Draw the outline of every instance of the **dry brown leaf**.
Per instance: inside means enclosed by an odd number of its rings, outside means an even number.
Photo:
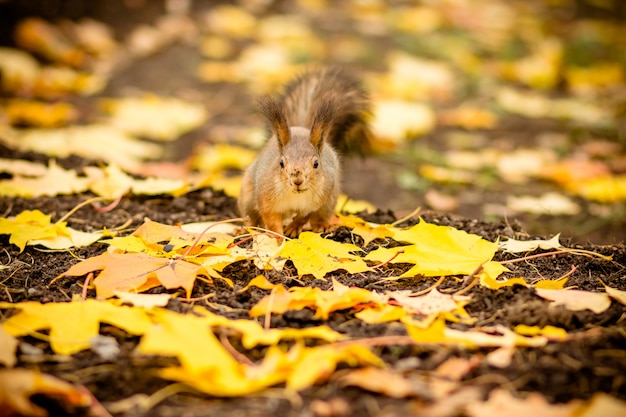
[[[8,367],[13,367],[17,360],[15,355],[18,342],[14,337],[10,335],[5,331],[3,327],[0,327],[0,363]]]
[[[497,389],[492,391],[487,401],[481,400],[468,404],[466,410],[469,417],[528,417],[528,415],[546,417],[571,417],[577,406],[576,402],[572,402],[565,404],[549,404],[542,394],[535,392],[531,393],[524,399],[519,398],[512,396],[506,389]]]
[[[561,305],[571,311],[581,311],[587,309],[592,311],[597,314],[601,313],[610,307],[611,303],[610,297],[605,293],[598,293],[580,290],[558,290],[535,288],[536,294],[545,299],[552,301],[555,306]]]
[[[425,385],[413,383],[411,380],[396,372],[391,370],[371,367],[365,367],[365,368],[354,370],[340,378],[341,385],[356,386],[365,390],[394,398],[404,398],[426,393]]]
[[[31,402],[30,397],[36,394],[48,395],[63,399],[68,405],[76,407],[86,407],[92,404],[91,396],[64,381],[54,377],[34,371],[22,369],[14,369],[10,370],[0,370],[0,416],[5,417],[17,416],[42,417],[48,416],[47,411]]]

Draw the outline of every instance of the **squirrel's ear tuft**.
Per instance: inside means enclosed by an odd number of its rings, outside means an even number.
[[[331,126],[334,114],[337,109],[337,103],[333,100],[329,98],[325,98],[320,100],[316,105],[312,122],[311,123],[311,129],[310,138],[312,145],[321,150],[321,148],[332,126]]]
[[[285,114],[283,101],[275,99],[269,96],[262,96],[257,99],[256,103],[260,111],[266,119],[272,131],[276,136],[281,147],[283,147],[290,141],[290,133]]]

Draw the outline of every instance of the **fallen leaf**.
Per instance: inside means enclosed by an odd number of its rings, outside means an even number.
[[[177,196],[185,193],[189,187],[186,181],[177,179],[156,178],[152,177],[143,179],[137,179],[125,173],[116,163],[112,163],[103,168],[87,167],[83,168],[88,178],[88,186],[90,190],[99,196],[111,199],[115,199],[129,192],[133,194],[155,195],[166,194]]]
[[[278,255],[292,261],[300,276],[310,274],[323,281],[325,274],[339,269],[343,269],[352,274],[367,271],[369,268],[361,257],[353,254],[362,251],[357,245],[336,242],[329,239],[322,238],[319,234],[311,232],[304,232],[299,235],[298,239],[292,239],[285,242]]]
[[[504,287],[508,287],[516,285],[520,285],[526,287],[528,286],[524,278],[520,277],[508,278],[500,279],[496,279],[488,275],[483,275],[485,276],[481,276],[480,281],[481,285],[488,288],[493,290],[497,290]]]
[[[274,288],[275,284],[271,283],[266,277],[262,275],[258,275],[258,276],[249,281],[247,285],[236,292],[243,292],[247,291],[250,287],[257,287],[263,289],[270,290]]]
[[[407,230],[394,229],[394,239],[403,242],[412,243],[408,246],[376,249],[368,254],[364,259],[373,261],[399,263],[410,263],[415,265],[408,271],[402,274],[401,277],[454,275],[459,274],[473,274],[481,264],[483,271],[495,277],[508,269],[498,263],[491,261],[497,249],[497,244],[485,240],[478,236],[451,227],[429,224],[423,221]]]
[[[31,397],[35,395],[43,395],[61,399],[70,407],[84,408],[92,405],[93,399],[88,393],[58,378],[32,370],[20,369],[3,370],[0,373],[0,406],[2,416],[17,416],[44,417],[48,416],[48,412],[31,401]]]
[[[18,345],[18,341],[14,337],[10,335],[5,331],[3,327],[0,327],[0,363],[9,368],[13,367],[17,361],[16,354],[16,350]]]
[[[150,309],[156,307],[165,307],[172,298],[172,294],[143,294],[119,291],[115,291],[114,295],[124,303],[132,305],[136,307],[141,307],[146,309]]]
[[[66,170],[58,166],[54,160],[50,160],[49,165],[41,175],[31,176],[14,175],[13,179],[6,179],[0,180],[0,195],[11,197],[25,197],[30,198],[44,196],[53,196],[67,194],[77,194],[87,191],[88,187],[88,179],[78,176],[75,170]]]
[[[605,293],[598,293],[580,290],[560,290],[535,288],[535,290],[538,296],[548,300],[553,301],[553,305],[558,306],[562,306],[571,311],[580,311],[588,309],[597,314],[601,313],[609,308],[611,304],[611,298]]]
[[[626,291],[621,290],[607,286],[605,285],[604,287],[607,294],[613,299],[624,305],[626,305]]]
[[[568,335],[566,330],[561,328],[556,327],[549,325],[542,327],[519,324],[520,325],[515,326],[514,331],[519,334],[526,336],[532,336],[541,335],[547,337],[551,341],[563,341],[567,340]]]
[[[539,248],[546,250],[553,249],[557,249],[562,247],[559,241],[560,233],[547,240],[538,239],[532,240],[522,241],[510,238],[504,241],[498,242],[498,248],[503,251],[509,253],[516,253],[531,252]]]
[[[227,169],[233,169],[244,170],[252,163],[255,158],[257,153],[247,148],[226,144],[214,144],[216,145],[206,146],[199,149],[195,152],[191,160],[192,167],[200,171],[209,173],[220,172]]]
[[[100,100],[101,107],[110,115],[109,123],[128,134],[163,141],[171,141],[184,134],[198,127],[207,120],[207,114],[204,106],[184,101],[176,98],[149,95],[139,98],[105,99]]]
[[[0,218],[0,234],[10,234],[9,242],[19,247],[21,252],[31,240],[40,239],[51,239],[60,236],[70,237],[65,222],[51,224],[51,216],[45,214],[38,210],[26,210],[11,218]]]
[[[419,296],[411,296],[401,291],[391,292],[386,295],[394,299],[401,305],[408,308],[410,310],[424,315],[428,315],[461,310],[463,305],[469,302],[469,298],[462,296],[455,296],[441,293],[435,288],[423,295]]]
[[[615,176],[605,176],[586,180],[570,184],[568,189],[577,195],[589,200],[597,201],[603,203],[612,203],[626,201],[626,175],[619,175]]]
[[[0,141],[15,149],[26,152],[31,151],[62,158],[75,154],[88,159],[110,162],[114,162],[124,169],[137,167],[140,161],[148,159],[156,159],[163,156],[164,149],[157,144],[141,141],[112,126],[101,124],[94,124],[90,125],[77,125],[66,127],[50,129],[31,128],[6,130],[0,137]]]
[[[55,103],[49,103],[41,101],[14,99],[9,99],[3,107],[8,121],[12,125],[27,125],[43,127],[55,127],[65,125],[77,119],[78,113],[74,106],[68,103],[59,102]]]
[[[39,54],[52,61],[75,67],[81,66],[87,57],[84,51],[79,49],[55,26],[38,17],[32,17],[21,20],[15,28],[15,41],[21,47]]]
[[[578,403],[574,401],[564,404],[550,404],[541,393],[535,392],[529,393],[527,397],[523,399],[512,396],[506,389],[496,389],[490,393],[489,398],[485,401],[476,401],[467,405],[466,410],[469,417],[494,417],[498,416],[517,417],[526,417],[529,415],[534,415],[544,417],[571,417],[576,409]]]
[[[462,106],[461,107],[445,111],[439,112],[439,120],[442,125],[449,126],[455,126],[467,129],[491,129],[495,127],[497,123],[497,116],[492,112],[488,110],[474,107]]]
[[[355,317],[369,324],[382,323],[400,320],[408,314],[403,307],[384,304],[386,305],[378,305],[374,307],[365,308],[355,314]]]
[[[0,308],[4,309],[15,308],[18,312],[3,322],[2,326],[7,333],[14,336],[21,336],[28,335],[41,330],[50,329],[49,338],[50,345],[53,351],[60,354],[70,355],[90,347],[90,339],[99,334],[100,323],[106,323],[111,324],[132,334],[141,335],[152,325],[144,310],[89,299],[85,301],[74,301],[66,303],[51,303],[43,304],[36,302],[6,303],[0,303]]]
[[[605,393],[599,392],[594,394],[590,400],[579,408],[576,413],[576,417],[615,416],[620,416],[626,414],[626,402],[611,396]]]
[[[373,392],[394,398],[406,398],[424,393],[425,387],[412,383],[410,379],[401,374],[388,369],[384,369],[372,367],[367,367],[353,370],[339,378],[340,385],[349,386],[355,386],[368,391]]]
[[[506,202],[508,208],[517,212],[524,212],[536,214],[561,215],[575,215],[579,213],[582,208],[570,198],[555,192],[548,192],[538,197],[532,196],[508,196]]]
[[[386,227],[385,226],[369,223],[353,215],[339,215],[340,223],[352,229],[352,233],[356,234],[362,237],[364,241],[363,246],[367,246],[372,240],[379,239],[384,239],[393,236],[393,232]]]
[[[406,141],[406,139],[425,134],[431,131],[435,126],[435,116],[433,110],[429,107],[423,104],[394,100],[387,100],[374,102],[374,118],[371,123],[372,131],[375,137],[379,140],[390,143],[392,147],[397,147]],[[384,147],[381,144],[377,146]]]
[[[123,254],[105,253],[87,259],[73,266],[60,276],[82,276],[94,271],[101,271],[94,280],[97,296],[105,298],[109,298],[115,295],[115,291],[131,291],[142,292],[161,285],[167,289],[183,288],[189,297],[197,276],[203,276],[207,278],[220,278],[219,274],[211,269],[191,263],[181,259],[172,259],[155,257],[142,253],[129,253]]]
[[[334,311],[352,308],[359,304],[373,302],[378,304],[381,300],[380,296],[365,289],[356,287],[348,287],[340,283],[333,279],[333,289],[330,291],[326,291],[319,288],[305,287],[293,287],[287,291],[283,286],[277,286],[272,289],[272,293],[260,300],[256,305],[251,308],[249,313],[252,318],[269,313],[276,313],[280,314],[290,310],[297,310],[309,307],[316,310],[315,317],[324,320],[328,319],[330,313]]]
[[[352,367],[365,365],[382,366],[383,362],[366,347],[355,344],[351,344],[340,347],[328,346],[322,346],[306,349],[302,349],[286,382],[287,389],[301,390],[310,386],[317,382],[325,380],[333,373],[339,363],[344,363]],[[297,344],[295,348],[300,348]]]

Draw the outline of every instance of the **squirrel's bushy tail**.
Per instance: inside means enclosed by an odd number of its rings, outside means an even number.
[[[370,103],[368,95],[359,81],[338,68],[330,68],[307,71],[287,84],[281,99],[288,126],[302,126],[311,129],[315,125],[319,127],[323,125],[324,139],[334,147],[343,152],[355,152],[364,153],[368,151],[370,147],[371,133],[368,126],[368,120],[370,116]]]

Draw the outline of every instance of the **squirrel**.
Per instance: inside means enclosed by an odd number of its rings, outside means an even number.
[[[344,150],[351,147],[368,148],[370,133],[367,121],[370,112],[368,95],[357,80],[338,68],[328,68],[305,72],[286,85],[283,94],[277,97],[265,96],[257,100],[258,108],[269,125],[271,136],[254,161],[244,173],[238,205],[241,215],[247,218],[249,225],[263,227],[280,235],[296,237],[308,222],[313,232],[331,231],[336,226],[335,208],[340,190],[341,174],[340,162],[336,147]],[[290,220],[287,226],[283,227],[285,222]]]

